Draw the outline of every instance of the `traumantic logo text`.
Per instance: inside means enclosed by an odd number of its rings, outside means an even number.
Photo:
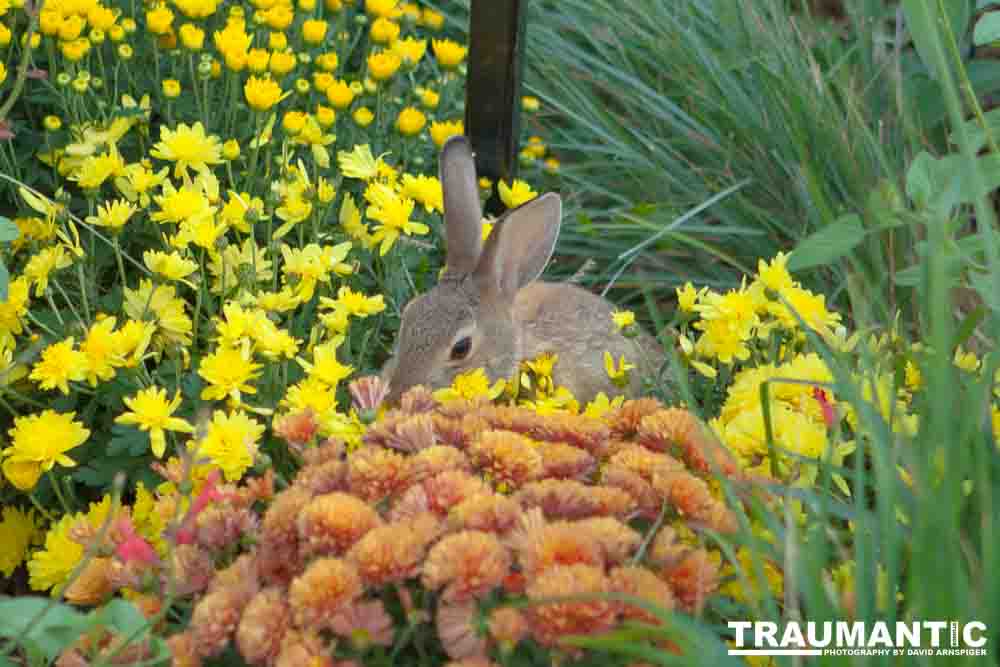
[[[782,626],[772,622],[732,621],[727,625],[735,631],[735,648],[729,650],[729,655],[794,655],[817,656],[825,655],[944,656],[988,656],[986,625],[982,622],[932,621],[897,622],[893,624],[883,622],[867,623],[855,621],[800,622],[790,621]]]

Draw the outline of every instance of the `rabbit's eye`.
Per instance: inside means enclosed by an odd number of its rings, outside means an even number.
[[[465,359],[468,355],[471,349],[471,338],[466,336],[457,341],[451,349],[450,358],[454,361]]]

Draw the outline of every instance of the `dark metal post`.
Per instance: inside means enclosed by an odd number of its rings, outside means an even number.
[[[511,181],[516,175],[519,147],[521,82],[523,63],[526,0],[471,0],[471,6],[465,126],[474,151],[478,174],[496,182],[501,179]],[[486,205],[487,212],[499,213],[503,208],[495,191]]]

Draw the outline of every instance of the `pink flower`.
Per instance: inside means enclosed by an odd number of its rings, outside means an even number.
[[[151,565],[157,564],[159,560],[152,546],[143,538],[136,533],[131,522],[123,522],[119,529],[123,539],[115,549],[115,555],[125,563],[135,562],[140,564]]]
[[[813,397],[819,402],[827,428],[833,428],[837,421],[835,408],[829,401],[826,392],[819,387],[813,386]]]
[[[177,544],[191,544],[195,543],[196,523],[197,517],[211,502],[224,500],[226,496],[216,487],[222,473],[217,468],[209,473],[200,492],[193,501],[189,510],[176,531],[175,538]]]

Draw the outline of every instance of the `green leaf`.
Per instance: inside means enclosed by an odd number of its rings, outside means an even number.
[[[987,311],[984,306],[979,306],[969,313],[959,327],[955,335],[955,342],[953,347],[964,345],[985,317]]]
[[[74,642],[92,626],[91,620],[71,607],[61,603],[53,603],[51,599],[32,596],[25,596],[0,600],[0,636],[8,638],[18,638],[40,651],[51,660],[59,656],[64,649]],[[47,608],[43,616],[38,617]]]
[[[142,630],[148,630],[148,621],[134,604],[121,598],[115,598],[102,607],[94,611],[93,615],[97,624],[113,628],[123,636],[130,636]]]
[[[940,16],[937,4],[926,0],[901,0],[907,27],[922,61],[932,73],[935,79],[940,79],[939,64],[935,44],[939,40],[937,21]],[[965,34],[972,15],[972,7],[969,0],[952,0],[944,4],[947,22],[958,40]]]
[[[789,258],[788,268],[791,272],[831,263],[843,257],[864,240],[866,233],[859,216],[855,214],[849,214],[838,219],[832,224],[816,232],[800,242]]]
[[[971,144],[970,149],[977,153],[983,149],[987,143],[987,131],[981,125],[978,119],[972,119],[964,123],[965,129],[968,137]],[[990,134],[992,134],[995,140],[1000,140],[1000,108],[996,108],[984,113],[984,119]],[[949,139],[953,145],[958,145],[958,140],[955,131],[949,135]]]
[[[0,216],[0,242],[11,242],[19,238],[21,233],[16,224],[6,217]]]
[[[112,437],[107,446],[107,455],[112,456],[122,456],[127,454],[138,456],[148,451],[150,441],[147,432],[142,431],[135,427],[130,425],[115,424],[112,429]]]
[[[142,470],[148,467],[149,458],[126,455],[115,457],[105,455],[92,460],[85,465],[80,465],[72,470],[72,478],[92,487],[104,487],[110,484],[117,473],[122,472],[132,478]]]
[[[986,14],[976,23],[973,35],[973,41],[975,45],[981,46],[990,44],[1000,39],[1000,12],[990,12]]]
[[[934,164],[937,160],[927,152],[923,151],[913,159],[906,175],[906,194],[918,209],[927,208],[936,190],[934,180]]]

